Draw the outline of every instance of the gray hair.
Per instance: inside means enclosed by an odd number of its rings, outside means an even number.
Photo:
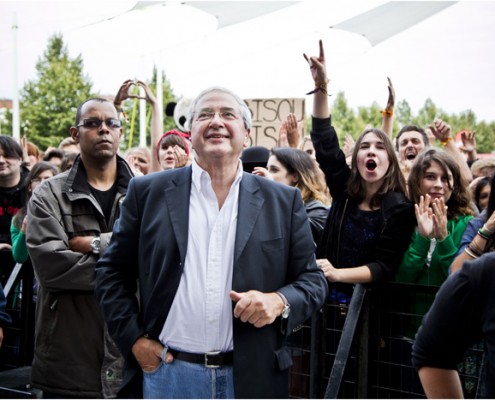
[[[251,129],[252,123],[251,112],[249,108],[242,98],[230,90],[225,88],[221,87],[214,86],[206,89],[201,92],[191,103],[187,115],[187,120],[185,124],[186,129],[190,130],[191,128],[194,112],[200,99],[206,95],[212,92],[220,92],[225,93],[233,97],[236,101],[240,109],[245,129]]]

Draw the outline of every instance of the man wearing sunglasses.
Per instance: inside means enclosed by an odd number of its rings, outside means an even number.
[[[94,98],[82,103],[77,110],[74,126],[70,128],[70,135],[80,147],[80,154],[75,160],[72,168],[43,183],[33,193],[28,210],[27,245],[39,283],[38,302],[36,312],[36,340],[32,374],[33,385],[43,390],[45,398],[97,398],[115,396],[114,387],[118,386],[119,366],[119,352],[108,338],[102,316],[94,296],[96,263],[111,238],[113,224],[119,213],[132,173],[126,162],[117,154],[122,130],[117,111],[112,102],[104,99]]]

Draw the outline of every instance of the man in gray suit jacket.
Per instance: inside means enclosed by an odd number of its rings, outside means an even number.
[[[191,166],[152,174],[131,181],[110,245],[97,267],[97,295],[111,334],[128,362],[121,396],[155,398],[271,398],[288,396],[288,371],[292,361],[284,339],[324,303],[327,292],[327,283],[315,260],[313,239],[300,193],[295,189],[243,172],[239,156],[248,142],[251,125],[250,111],[241,98],[225,88],[210,88],[201,93],[191,104],[189,119],[195,158]]]

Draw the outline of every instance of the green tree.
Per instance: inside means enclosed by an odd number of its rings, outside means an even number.
[[[412,110],[409,104],[406,100],[401,100],[403,101],[398,102],[396,106],[393,108],[395,108],[394,113],[395,118],[394,116],[395,121],[397,121],[400,126],[410,125],[412,122]]]
[[[332,105],[332,123],[335,128],[341,144],[343,144],[344,140],[346,134],[351,134],[355,139],[360,132],[360,128],[358,126],[358,122],[355,114],[353,110],[348,106],[347,101],[343,92],[338,92]]]
[[[21,128],[27,135],[29,140],[35,143],[42,149],[52,146],[57,146],[61,140],[69,135],[69,129],[74,123],[74,117],[79,104],[90,97],[92,84],[88,77],[83,75],[83,62],[81,54],[74,59],[70,58],[61,34],[56,34],[49,39],[47,48],[43,55],[36,64],[37,78],[26,83],[20,94],[20,106]]]
[[[2,108],[1,110],[0,108],[0,134],[5,135],[11,135],[13,131],[13,117],[12,112],[10,109],[6,108]]]
[[[443,113],[443,110],[437,108],[434,102],[429,98],[427,98],[423,106],[419,111],[417,117],[413,118],[413,123],[422,127],[425,127],[431,124],[435,118],[440,118],[445,119],[440,116],[441,113]]]

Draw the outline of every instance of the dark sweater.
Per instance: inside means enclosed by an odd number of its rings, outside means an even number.
[[[413,365],[417,368],[425,366],[447,369],[455,369],[462,360],[466,349],[481,339],[485,339],[486,347],[485,355],[487,362],[486,398],[495,398],[495,292],[492,287],[495,280],[495,253],[488,253],[476,260],[464,263],[461,270],[451,275],[441,287],[437,294],[434,302],[417,333],[412,354]]]

